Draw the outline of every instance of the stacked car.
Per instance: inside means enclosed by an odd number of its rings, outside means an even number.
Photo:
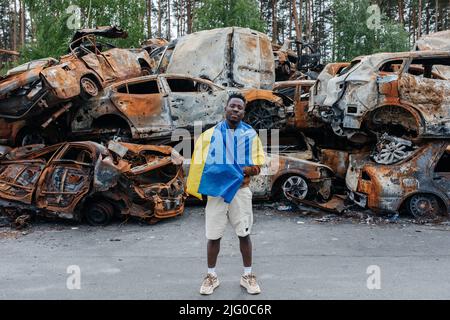
[[[267,148],[267,161],[260,176],[253,178],[250,185],[256,199],[287,200],[336,212],[342,211],[346,199],[377,212],[406,211],[419,218],[448,214],[450,194],[449,157],[450,109],[449,105],[450,83],[446,71],[450,64],[450,54],[445,51],[417,51],[401,53],[382,53],[356,58],[350,62],[330,63],[321,70],[319,55],[308,45],[295,40],[297,55],[286,42],[283,46],[272,46],[267,35],[245,28],[232,27],[197,32],[171,41],[152,39],[143,42],[140,49],[119,49],[97,38],[126,38],[126,31],[113,27],[77,30],[69,46],[68,54],[57,59],[45,58],[24,64],[9,71],[0,82],[0,143],[6,146],[0,147],[0,206],[66,217],[78,220],[85,218],[90,224],[106,224],[116,215],[135,216],[152,222],[182,214],[186,197],[184,171],[189,169],[189,159],[183,160],[184,151],[193,149],[196,128],[207,129],[223,120],[223,108],[230,94],[237,91],[243,94],[247,101],[245,120],[257,130],[279,130],[279,144]],[[184,138],[182,149],[174,139],[174,134]]]

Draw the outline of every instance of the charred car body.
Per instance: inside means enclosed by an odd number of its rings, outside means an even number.
[[[284,199],[302,202],[310,201],[325,202],[331,198],[333,194],[333,187],[334,174],[330,167],[303,158],[309,158],[308,153],[296,152],[291,153],[267,154],[266,162],[261,168],[261,174],[251,178],[250,187],[256,199]]]
[[[330,123],[335,133],[350,138],[356,133],[363,130],[367,133],[380,133],[387,132],[395,135],[422,138],[447,138],[450,133],[450,110],[448,97],[450,93],[450,81],[443,74],[439,73],[439,66],[450,66],[450,53],[443,51],[420,51],[399,53],[382,53],[357,58],[346,68],[342,70],[340,74],[325,81],[318,82],[311,91],[310,110],[317,110],[324,121]]]
[[[362,207],[371,209],[376,212],[384,211],[389,212],[405,211],[413,215],[417,218],[432,218],[450,213],[450,144],[446,141],[432,141],[425,143],[419,147],[406,158],[394,164],[388,165],[378,164],[371,160],[368,154],[351,155],[346,178],[346,183],[350,193],[350,198]]]
[[[105,89],[102,95],[92,99],[77,110],[71,122],[71,131],[72,135],[85,138],[95,138],[101,135],[121,135],[125,138],[130,138],[139,140],[156,139],[163,137],[169,137],[176,128],[192,129],[196,121],[201,121],[202,127],[210,127],[223,120],[223,108],[229,96],[228,90],[207,80],[183,75],[169,74],[160,74],[132,79],[115,84]],[[246,120],[256,128],[263,128],[282,127],[286,120],[286,115],[292,112],[292,108],[285,108],[285,101],[292,103],[288,98],[284,98],[268,90],[250,89],[240,90],[246,98],[248,105],[247,109]]]
[[[3,144],[16,145],[23,145],[35,143],[45,143],[57,142],[51,139],[58,133],[49,125],[74,106],[73,99],[80,97],[85,100],[97,95],[105,86],[118,81],[150,73],[150,57],[144,49],[120,49],[97,40],[96,36],[115,38],[122,38],[127,36],[126,32],[114,27],[100,27],[95,29],[85,29],[77,31],[69,47],[70,54],[61,57],[58,61],[52,58],[36,60],[10,70],[5,78],[0,81],[0,122],[2,126],[0,140]]]
[[[271,43],[267,35],[247,28],[229,27],[196,32],[176,39],[166,46],[155,51],[151,56],[157,61],[154,73],[186,74],[194,77],[207,79],[224,87],[271,89],[275,79],[275,63]]]
[[[111,141],[108,148],[93,142],[79,142],[63,143],[47,147],[35,145],[1,151],[0,162],[0,203],[2,207],[8,207],[26,211],[31,210],[77,220],[84,218],[92,225],[103,225],[108,223],[115,214],[120,214],[155,220],[178,215],[183,213],[185,195],[181,156],[170,147],[130,144]]]
[[[61,57],[58,65],[45,69],[40,73],[46,85],[54,96],[59,100],[64,101],[75,97],[79,95],[83,98],[89,98],[97,95],[100,90],[111,83],[150,73],[150,58],[146,50],[142,49],[121,49],[107,43],[98,40],[97,36],[113,38],[123,38],[127,37],[127,33],[114,27],[102,27],[94,29],[85,29],[77,31],[69,47],[70,54]]]

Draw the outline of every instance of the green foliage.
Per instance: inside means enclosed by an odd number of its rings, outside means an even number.
[[[145,0],[135,0],[131,1],[119,0],[81,0],[77,1],[61,0],[25,0],[35,29],[35,39],[23,48],[21,50],[21,62],[37,59],[51,56],[57,58],[67,52],[69,43],[76,29],[69,29],[67,22],[74,17],[72,12],[67,12],[69,5],[75,5],[79,7],[81,12],[81,18],[80,20],[81,28],[92,28],[97,26],[114,25],[121,27],[128,32],[128,38],[124,39],[105,39],[106,42],[122,47],[138,47],[144,39],[145,31],[144,24],[145,4]]]
[[[367,26],[368,19],[371,19],[372,14],[367,12],[368,7],[372,4],[369,0],[334,0],[333,7],[334,17],[333,24],[335,35],[335,40],[333,44],[334,58],[335,61],[348,61],[357,56],[387,51],[392,52],[409,51],[408,35],[402,26],[391,21],[381,12],[379,28],[372,30]]]
[[[199,8],[195,10],[194,29],[195,31],[233,26],[246,27],[259,31],[264,31],[265,25],[261,19],[257,0],[203,0]]]

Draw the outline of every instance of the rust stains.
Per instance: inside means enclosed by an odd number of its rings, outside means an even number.
[[[11,150],[3,155],[0,161],[0,204],[4,207],[36,210],[52,215],[79,220],[84,218],[90,223],[96,225],[109,223],[114,214],[133,215],[148,220],[162,219],[182,214],[184,208],[185,188],[182,166],[182,158],[173,148],[162,146],[140,145],[110,141],[108,149],[94,142],[68,142],[49,147],[39,146],[25,147]]]

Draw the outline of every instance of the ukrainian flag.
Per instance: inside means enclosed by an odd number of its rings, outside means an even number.
[[[265,157],[262,144],[255,130],[249,125],[241,121],[235,130],[230,129],[226,121],[223,121],[202,133],[196,142],[193,155],[191,161],[187,183],[187,192],[192,195],[200,199],[205,195],[224,198],[225,202],[230,203],[239,189],[243,181],[244,177],[242,168],[246,166],[259,165],[263,165],[265,161]]]

